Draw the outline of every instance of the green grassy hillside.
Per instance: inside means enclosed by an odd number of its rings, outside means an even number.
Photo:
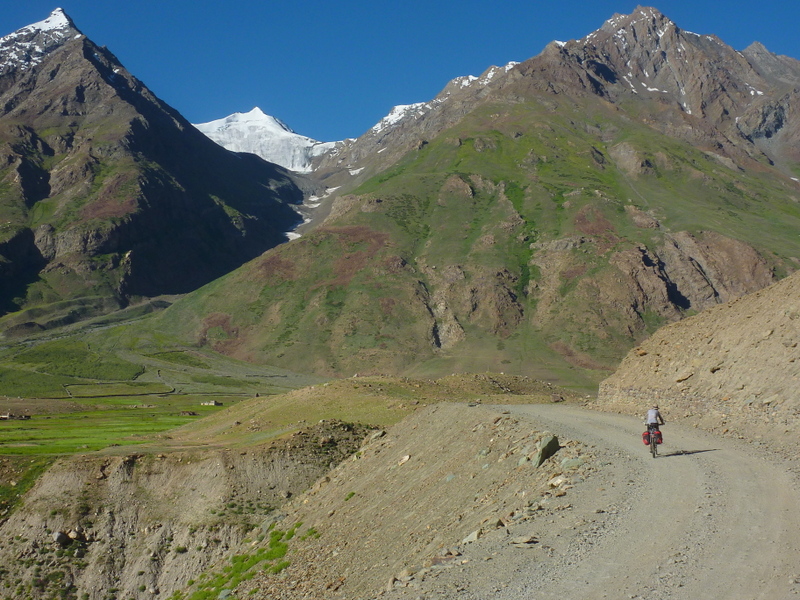
[[[790,180],[755,162],[749,171],[728,167],[718,157],[632,121],[613,108],[596,102],[556,112],[537,102],[485,105],[340,200],[326,224],[302,238],[274,250],[179,301],[148,324],[162,334],[246,360],[327,375],[362,373],[436,374],[488,370],[530,374],[586,389],[605,376],[632,345],[663,323],[698,309],[680,295],[666,308],[641,291],[637,278],[620,267],[622,257],[641,254],[639,271],[654,270],[672,233],[687,232],[701,245],[712,246],[711,231],[752,247],[778,276],[793,269],[792,257],[800,256],[796,232],[800,226],[797,189]]]

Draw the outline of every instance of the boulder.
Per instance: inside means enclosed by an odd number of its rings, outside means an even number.
[[[72,541],[72,540],[67,533],[61,531],[53,532],[53,541],[59,545],[63,547],[68,546]]]
[[[553,435],[549,435],[543,438],[539,444],[539,449],[532,461],[535,467],[539,467],[546,460],[557,452],[560,448],[559,442],[557,437]]]

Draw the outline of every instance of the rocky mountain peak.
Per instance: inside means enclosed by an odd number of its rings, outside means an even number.
[[[75,26],[72,20],[61,8],[56,8],[46,19],[22,28],[0,39],[0,76],[15,70],[27,70],[39,64],[46,55],[69,39],[82,34]]]
[[[622,32],[623,30],[637,35],[641,37],[642,33],[650,34],[654,32],[665,32],[668,27],[676,27],[672,21],[655,8],[649,7],[638,6],[631,14],[625,15],[617,13],[604,23],[600,30],[613,34]]]
[[[800,61],[786,56],[780,56],[770,52],[761,42],[754,42],[741,52],[761,76],[777,85],[786,84],[793,87],[800,85]]]
[[[655,100],[660,105],[671,104],[687,115],[710,119],[718,125],[742,113],[771,87],[743,53],[738,52],[714,35],[701,35],[683,30],[655,8],[639,7],[629,15],[615,15],[596,31],[581,39],[561,44],[557,55],[552,48],[549,53],[567,69],[567,80],[575,81],[575,74],[584,88],[613,102],[632,93],[649,101]]]
[[[90,289],[103,300],[95,306],[99,312],[124,306],[129,298],[193,290],[288,238],[285,234],[302,220],[292,207],[304,196],[297,183],[284,171],[253,156],[239,156],[223,150],[192,127],[177,111],[163,102],[128,71],[111,52],[83,35],[62,10],[55,10],[48,18],[0,39],[0,177],[4,191],[0,196],[0,314],[24,306],[30,289],[58,272],[62,282],[60,299],[69,301]]]
[[[584,38],[586,43],[597,45],[601,47],[610,45],[622,56],[632,61],[631,67],[646,68],[648,62],[655,65],[660,55],[665,59],[664,54],[674,59],[680,60],[686,58],[680,55],[684,35],[700,36],[682,31],[674,22],[654,8],[640,6],[630,15],[616,15],[610,19],[596,32]]]

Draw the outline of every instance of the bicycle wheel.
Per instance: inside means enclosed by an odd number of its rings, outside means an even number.
[[[657,437],[654,432],[651,431],[650,436],[650,447],[652,456],[654,459],[657,455]]]

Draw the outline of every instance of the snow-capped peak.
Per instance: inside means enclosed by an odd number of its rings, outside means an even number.
[[[296,133],[279,119],[266,114],[260,108],[256,107],[245,113],[237,112],[227,117],[205,123],[195,125],[196,128],[218,144],[231,151],[253,153],[269,161],[296,172],[307,172],[311,170],[311,162],[313,158],[322,154],[333,148],[337,142],[324,143]]]
[[[238,112],[221,119],[215,120],[207,123],[196,125],[196,127],[205,133],[211,131],[240,126],[261,128],[269,130],[273,130],[275,134],[296,133],[284,123],[275,117],[266,114],[258,107],[254,107],[251,111],[244,113]]]
[[[0,38],[0,75],[14,69],[27,70],[39,64],[46,54],[66,41],[69,37],[78,37],[82,35],[75,27],[72,21],[61,8],[56,8],[46,19],[22,28],[10,34]]]
[[[58,30],[73,26],[71,19],[66,15],[62,8],[57,8],[44,20],[33,24],[21,29],[18,33],[37,30],[42,32]]]

